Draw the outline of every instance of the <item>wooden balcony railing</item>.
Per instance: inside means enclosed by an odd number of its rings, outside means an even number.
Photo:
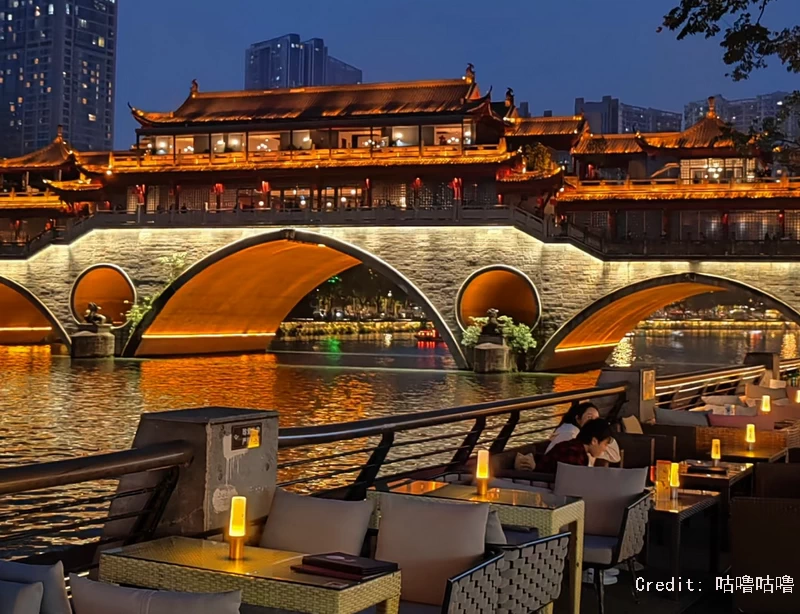
[[[497,145],[479,145],[462,147],[457,145],[437,146],[380,147],[362,148],[263,151],[212,153],[183,153],[155,155],[145,151],[114,153],[113,164],[114,168],[121,170],[140,167],[208,166],[252,163],[317,161],[334,160],[362,160],[373,159],[378,160],[395,159],[471,157],[505,152],[504,144]]]

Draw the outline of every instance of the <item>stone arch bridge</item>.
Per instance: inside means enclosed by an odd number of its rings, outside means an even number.
[[[395,281],[426,309],[443,334],[460,367],[467,364],[459,346],[460,322],[490,305],[536,319],[548,339],[536,363],[540,369],[576,368],[602,362],[627,332],[650,313],[670,303],[704,292],[748,288],[793,321],[800,321],[800,271],[790,262],[603,261],[571,244],[543,242],[512,226],[417,226],[341,227],[150,228],[96,229],[66,245],[52,245],[25,260],[0,260],[0,342],[35,342],[48,329],[51,338],[63,338],[77,324],[70,306],[74,282],[94,265],[112,265],[127,274],[141,297],[162,290],[166,273],[159,259],[185,251],[189,268],[163,293],[132,335],[125,352],[133,356],[251,350],[264,347],[280,321],[305,294],[330,277],[362,261]]]

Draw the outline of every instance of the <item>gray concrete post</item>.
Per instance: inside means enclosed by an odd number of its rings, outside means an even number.
[[[139,448],[154,444],[181,440],[190,444],[194,452],[193,460],[188,466],[180,468],[177,485],[168,502],[157,530],[157,535],[190,535],[227,527],[231,497],[237,495],[247,496],[247,515],[250,520],[268,515],[276,485],[278,430],[278,412],[216,407],[208,407],[146,414],[142,415],[132,447]],[[147,472],[122,477],[117,492],[122,492],[154,485],[163,476],[163,472]],[[142,508],[143,497],[130,497],[114,501],[110,513],[114,515]],[[108,523],[105,528],[105,535],[122,536],[131,525],[120,523]]]
[[[764,366],[766,371],[772,379],[780,379],[780,364],[781,360],[779,355],[775,353],[763,352],[750,352],[745,355],[744,364],[746,366]]]
[[[612,385],[627,384],[629,387],[626,400],[617,417],[636,416],[643,423],[655,418],[655,369],[637,367],[623,368],[608,367],[602,370],[596,385]],[[602,407],[598,404],[598,408],[604,417],[613,406],[613,402],[610,398]]]

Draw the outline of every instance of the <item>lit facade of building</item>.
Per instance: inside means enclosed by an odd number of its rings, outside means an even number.
[[[709,98],[705,116],[682,132],[643,133],[634,135],[598,135],[585,133],[572,151],[578,169],[577,178],[568,180],[564,192],[557,197],[559,212],[575,225],[591,233],[612,241],[763,241],[768,234],[772,238],[800,240],[800,186],[787,178],[762,180],[763,167],[756,151],[743,152],[733,141],[726,123],[716,114],[715,98]]]
[[[323,39],[316,37],[303,42],[298,34],[286,34],[286,35],[251,45],[247,50],[245,56],[245,90],[260,90],[312,86],[356,84],[362,82],[363,76],[360,70],[328,54],[328,49]]]
[[[46,146],[55,138],[59,126],[63,126],[64,138],[82,151],[108,150],[112,147],[114,118],[114,92],[116,60],[117,6],[115,0],[52,0],[46,3],[9,2],[4,10],[0,10],[4,30],[0,35],[0,157],[20,156]]]
[[[621,134],[641,132],[657,132],[680,131],[682,126],[682,114],[668,111],[625,104],[610,96],[603,96],[602,101],[587,101],[583,98],[575,98],[575,114],[585,116],[591,131],[596,134]]]

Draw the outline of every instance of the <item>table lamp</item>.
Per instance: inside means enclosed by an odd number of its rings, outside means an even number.
[[[800,389],[799,389],[795,391],[795,398],[794,400],[795,404],[800,404]]]
[[[754,449],[754,445],[756,441],[755,426],[754,424],[747,424],[746,429],[746,438],[747,447],[748,451],[752,451]]]
[[[712,439],[711,446],[711,457],[713,462],[713,466],[718,467],[721,457],[721,445],[719,439]]]
[[[228,534],[229,540],[229,558],[232,560],[241,560],[243,556],[244,545],[246,533],[246,498],[242,496],[234,496],[231,500],[231,504],[229,530]]]
[[[771,409],[771,397],[768,395],[763,395],[761,402],[761,411],[764,413],[770,413]]]
[[[489,475],[489,450],[479,450],[477,456],[476,476],[477,494],[482,497],[486,496],[488,487]]]
[[[670,495],[672,499],[677,499],[678,493],[678,489],[680,485],[679,472],[679,464],[674,462],[670,466]]]

